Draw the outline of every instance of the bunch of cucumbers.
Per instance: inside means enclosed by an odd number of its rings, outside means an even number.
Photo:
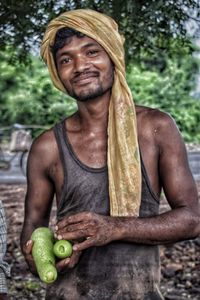
[[[71,256],[72,252],[72,245],[69,241],[65,240],[59,240],[55,242],[54,236],[52,230],[46,227],[40,227],[35,229],[31,236],[31,238],[34,242],[32,250],[32,254],[36,267],[39,276],[42,281],[46,283],[50,283],[54,282],[57,278],[57,271],[55,265],[56,261],[56,257],[60,259],[63,259]]]

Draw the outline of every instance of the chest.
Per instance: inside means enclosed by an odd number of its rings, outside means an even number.
[[[86,134],[79,133],[75,134],[72,132],[67,132],[64,137],[69,145],[74,156],[83,164],[91,168],[101,168],[105,166],[107,161],[107,134],[102,132],[98,132],[94,133]],[[145,135],[142,131],[138,131],[138,138],[140,149],[141,156],[146,169],[147,175],[149,179],[152,189],[156,195],[159,195],[160,191],[159,181],[158,176],[158,152],[152,140],[148,138],[148,135]],[[57,197],[59,199],[63,186],[64,179],[63,164],[58,151],[56,160],[51,167],[51,177],[54,183],[56,191]]]
[[[106,165],[107,155],[107,136],[106,132],[101,131],[103,132],[93,132],[85,133],[79,132],[75,134],[74,134],[70,132],[67,133],[68,141],[71,146],[76,157],[84,164],[89,167],[94,168],[101,168],[105,166]]]
[[[87,168],[98,169],[104,168],[107,163],[107,136],[101,132],[86,134],[70,132],[66,132],[66,134],[62,132],[60,136],[66,142],[62,144],[63,151],[58,151],[54,161],[49,169],[50,171],[50,175],[55,187],[56,196],[57,200],[59,200],[65,184],[64,164],[66,170],[67,166],[66,160],[70,160],[73,163],[84,166]],[[79,175],[75,175],[73,170],[69,169],[66,171],[72,175],[72,176],[77,185],[80,185]],[[65,157],[62,157],[61,152],[62,152]]]

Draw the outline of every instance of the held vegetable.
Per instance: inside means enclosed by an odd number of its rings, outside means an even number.
[[[32,234],[31,238],[34,242],[32,250],[32,255],[35,262],[37,271],[41,280],[46,283],[51,283],[55,281],[57,277],[57,271],[55,267],[55,257],[53,251],[53,244],[54,240],[53,233],[49,228],[45,227],[40,227],[35,230]]]
[[[72,250],[72,245],[69,241],[65,240],[60,240],[56,242],[53,247],[53,251],[55,255],[55,256],[61,259],[66,258],[71,256],[73,249]]]
[[[54,245],[54,236],[52,230],[46,227],[40,227],[35,229],[31,236],[31,238],[34,242],[32,250],[32,254],[36,267],[39,276],[42,281],[46,283],[50,283],[54,282],[57,278],[57,271],[55,265],[56,260],[55,256],[58,258],[63,259],[71,256],[72,252],[72,245],[69,241],[65,240],[59,240]]]

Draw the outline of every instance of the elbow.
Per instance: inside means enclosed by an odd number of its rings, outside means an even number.
[[[186,222],[187,226],[186,230],[188,234],[188,239],[194,239],[200,236],[200,214],[198,211],[197,213],[193,212],[191,213],[190,211],[188,218],[188,222]]]
[[[193,238],[197,238],[200,237],[200,216],[198,219],[198,225],[197,223],[194,229],[194,231]]]

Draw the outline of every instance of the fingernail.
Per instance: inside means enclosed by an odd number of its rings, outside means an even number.
[[[62,239],[62,236],[61,235],[57,235],[57,239],[60,240]]]
[[[31,246],[32,241],[30,240],[28,240],[26,244],[26,246],[27,248],[30,244]]]
[[[77,246],[75,245],[74,244],[73,249],[74,251],[78,250]]]
[[[55,228],[56,232],[58,230],[58,226],[56,224]]]
[[[64,264],[68,264],[70,261],[70,259],[69,258],[65,259],[65,260]]]

